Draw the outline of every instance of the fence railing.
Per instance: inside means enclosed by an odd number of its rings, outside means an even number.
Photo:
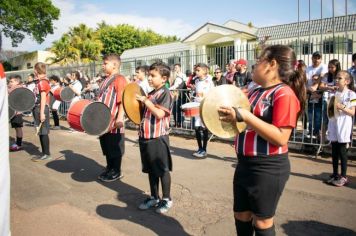
[[[311,102],[307,103],[304,114],[300,116],[296,127],[293,131],[289,141],[289,143],[308,146],[314,149],[316,153],[319,153],[323,147],[330,145],[330,143],[327,139],[327,126],[329,120],[327,114],[327,103],[325,98],[319,103],[313,103]],[[194,118],[184,116],[181,106],[189,102],[193,101],[193,95],[191,90],[185,89],[173,90],[175,94],[175,100],[173,106],[170,125],[172,129],[179,131],[179,130],[186,131],[194,131]],[[62,102],[59,108],[59,116],[66,118],[70,104],[70,102]],[[356,130],[355,117],[353,117],[353,126],[351,148],[356,148]]]

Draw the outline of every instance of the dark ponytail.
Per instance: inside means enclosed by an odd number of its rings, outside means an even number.
[[[262,52],[260,58],[269,61],[276,60],[279,67],[279,72],[278,70],[279,75],[283,82],[290,86],[294,92],[300,103],[300,110],[298,114],[298,118],[300,114],[302,114],[305,106],[306,98],[306,85],[305,76],[299,71],[295,70],[295,66],[297,65],[296,55],[292,48],[284,45],[272,45],[265,48]]]

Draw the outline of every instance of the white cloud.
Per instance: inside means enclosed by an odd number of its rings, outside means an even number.
[[[143,29],[151,29],[159,34],[168,35],[175,35],[181,38],[183,38],[192,32],[194,29],[191,25],[181,20],[175,20],[158,17],[147,17],[139,15],[105,13],[98,5],[90,4],[84,4],[80,6],[75,5],[75,1],[65,0],[56,0],[52,3],[59,8],[61,12],[59,20],[54,23],[54,34],[47,36],[44,42],[40,45],[33,41],[30,36],[26,36],[22,43],[16,48],[11,48],[11,40],[3,38],[3,49],[24,50],[30,51],[37,50],[43,50],[46,48],[51,46],[52,42],[59,39],[63,33],[67,32],[70,27],[76,26],[81,23],[83,23],[90,27],[95,28],[99,22],[104,21],[109,24],[114,25],[125,23]]]

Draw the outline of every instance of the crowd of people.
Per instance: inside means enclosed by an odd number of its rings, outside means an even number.
[[[127,78],[119,74],[121,62],[119,55],[110,54],[103,57],[103,75],[91,81],[86,81],[79,71],[74,71],[63,78],[54,75],[47,77],[46,65],[38,62],[34,68],[34,74],[28,75],[26,87],[33,91],[36,97],[36,102],[32,112],[42,148],[42,155],[33,157],[34,161],[50,160],[49,123],[50,111],[54,121],[53,129],[60,129],[58,111],[60,102],[51,98],[51,93],[60,86],[67,86],[75,93],[70,105],[81,99],[97,100],[107,105],[110,109],[113,120],[108,131],[98,139],[107,164],[104,171],[97,176],[100,181],[111,182],[122,178],[121,162],[125,151],[124,138],[124,113],[122,101],[123,91],[127,83],[138,83],[146,95],[137,95],[136,99],[144,105],[143,117],[139,127],[138,141],[141,155],[142,172],[147,173],[151,192],[150,196],[138,206],[142,211],[154,207],[158,213],[165,213],[174,205],[170,192],[171,182],[172,160],[169,148],[169,136],[171,115],[174,119],[174,126],[178,127],[182,126],[183,120],[181,105],[188,101],[200,103],[213,87],[226,84],[239,87],[248,96],[251,106],[250,110],[234,107],[220,107],[219,112],[221,121],[233,122],[245,122],[249,128],[236,136],[235,145],[238,162],[234,178],[234,207],[236,228],[239,235],[275,235],[273,218],[281,195],[290,173],[290,165],[288,157],[288,140],[300,117],[305,116],[309,123],[307,134],[312,140],[325,134],[332,147],[332,173],[326,183],[341,186],[347,184],[347,152],[351,138],[356,102],[356,96],[354,84],[356,77],[356,54],[352,55],[353,65],[348,71],[341,69],[340,62],[336,59],[330,60],[328,66],[321,63],[322,53],[314,52],[312,56],[312,64],[308,67],[303,60],[297,60],[294,52],[291,48],[282,45],[266,46],[249,72],[248,63],[244,58],[226,64],[226,71],[219,67],[215,68],[213,77],[206,63],[198,63],[184,75],[181,64],[175,64],[172,68],[161,62],[146,66],[137,66],[134,78]],[[193,118],[198,150],[192,154],[196,157],[206,157],[209,132],[202,121],[201,117],[197,116]],[[19,112],[11,120],[11,125],[16,131],[16,140],[10,147],[11,151],[22,150],[23,126],[22,116]],[[11,76],[9,83],[9,92],[21,85],[21,76]],[[335,97],[334,114],[327,116],[329,107],[326,102]],[[163,195],[159,196],[159,182],[161,182]],[[341,172],[337,171],[339,160],[341,161]]]

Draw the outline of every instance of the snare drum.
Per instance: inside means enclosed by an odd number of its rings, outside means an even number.
[[[200,103],[196,102],[188,102],[190,103],[183,104],[181,107],[185,117],[194,117],[199,116],[199,111]]]

